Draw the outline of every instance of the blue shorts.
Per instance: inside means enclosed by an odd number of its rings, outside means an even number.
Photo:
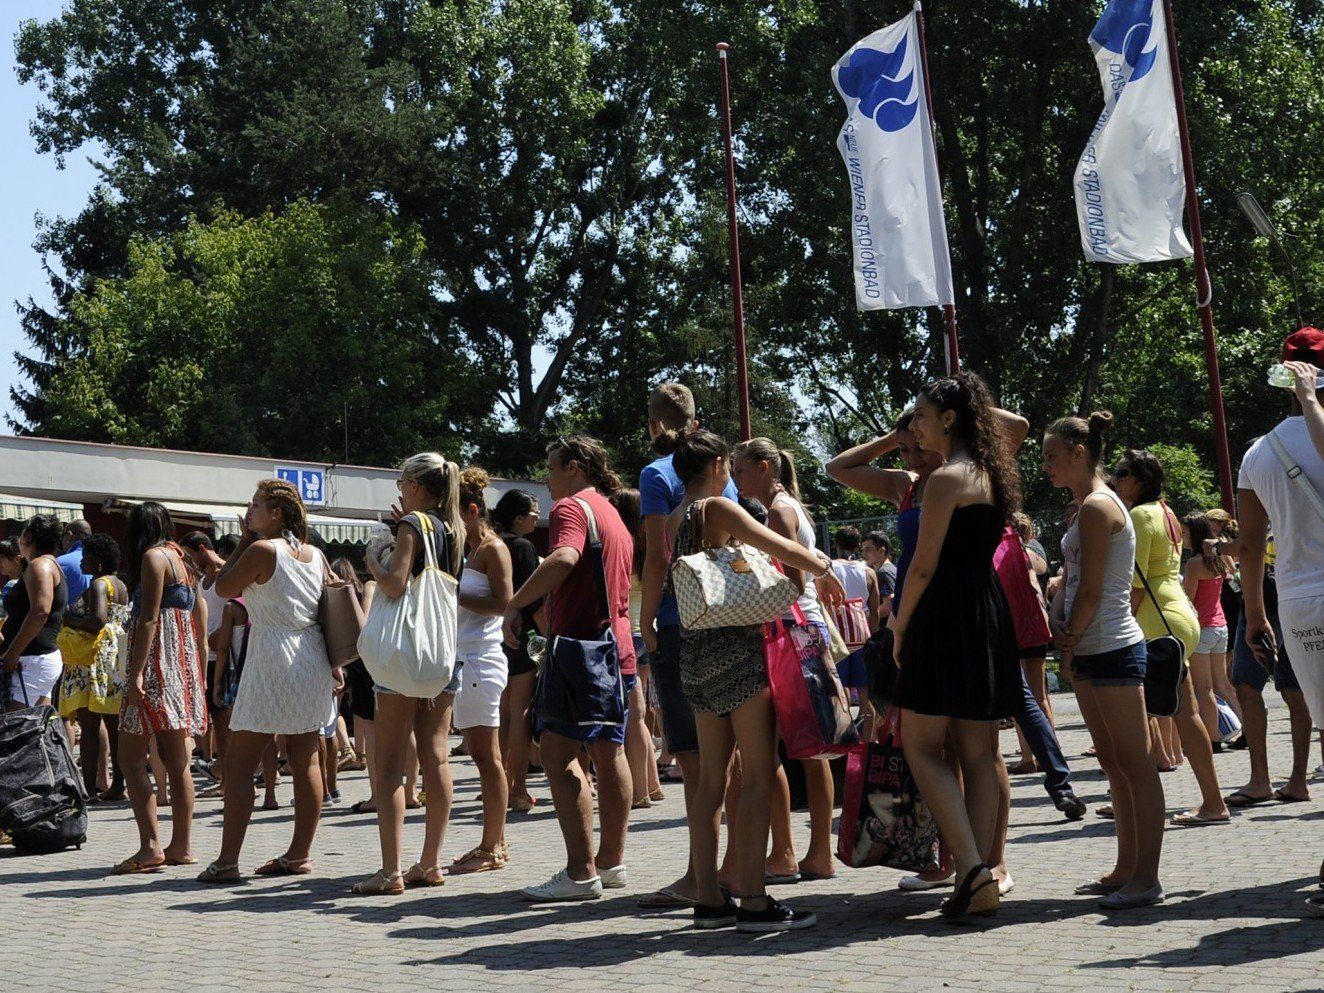
[[[698,739],[694,712],[684,693],[680,671],[681,633],[679,625],[659,625],[657,629],[658,651],[650,657],[650,673],[662,718],[663,731],[669,751],[672,755],[698,753]]]
[[[1144,640],[1133,645],[1110,651],[1088,655],[1075,655],[1072,660],[1072,679],[1079,681],[1085,681],[1094,686],[1142,686],[1144,682],[1147,666],[1146,646]]]
[[[1244,612],[1238,619],[1234,643],[1230,646],[1233,653],[1231,680],[1234,686],[1246,685],[1261,693],[1269,678],[1269,670],[1256,660],[1251,649],[1246,643],[1246,624]],[[1277,657],[1272,667],[1273,685],[1278,692],[1289,691],[1301,692],[1301,688],[1291,666],[1275,604],[1266,604],[1268,616],[1275,635],[1277,647]]]
[[[624,745],[626,730],[629,718],[629,709],[631,694],[637,678],[636,674],[621,674],[626,706],[626,719],[621,725],[591,724],[583,725],[538,719],[536,723],[539,734],[552,733],[568,739],[584,743],[605,742]]]

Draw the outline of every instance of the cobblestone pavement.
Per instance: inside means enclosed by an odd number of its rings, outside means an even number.
[[[1302,917],[1302,900],[1313,888],[1321,854],[1324,782],[1310,805],[1264,805],[1238,815],[1234,826],[1168,830],[1163,859],[1166,906],[1111,918],[1071,889],[1110,865],[1113,826],[1092,814],[1076,825],[1063,822],[1033,776],[1015,780],[1009,860],[1018,885],[995,919],[976,926],[949,926],[934,915],[941,894],[902,895],[891,870],[841,870],[835,879],[781,890],[780,895],[819,913],[819,925],[805,932],[752,938],[729,931],[695,933],[685,912],[647,913],[635,909],[636,898],[679,874],[686,849],[680,786],[670,786],[665,802],[632,818],[629,889],[588,905],[531,907],[515,897],[517,887],[543,880],[561,865],[562,848],[550,804],[511,819],[512,865],[505,871],[453,879],[442,889],[375,898],[353,897],[348,886],[378,865],[374,817],[350,813],[348,803],[367,794],[362,773],[344,779],[345,805],[327,809],[315,846],[317,874],[290,880],[253,880],[241,887],[212,889],[193,883],[195,867],[136,877],[108,877],[105,869],[136,847],[128,807],[95,808],[88,846],[46,858],[0,857],[0,933],[7,937],[0,982],[7,990],[141,991],[449,990],[476,993],[497,989],[594,990],[768,989],[1049,991],[1092,990],[1294,991],[1324,988],[1324,921]],[[446,845],[447,859],[478,842],[477,776],[467,758],[456,762],[456,807]],[[257,812],[242,861],[245,871],[284,849],[290,828],[289,789],[281,787],[282,811]],[[219,801],[200,801],[196,849],[203,864],[216,852],[220,830]],[[1070,697],[1056,696],[1067,754],[1078,757],[1088,742]],[[1092,807],[1105,800],[1100,771],[1092,760],[1073,758],[1076,789]],[[1271,713],[1271,762],[1278,774],[1290,766],[1286,716],[1281,707]],[[1194,801],[1194,778],[1184,769],[1163,777],[1170,811]],[[1243,783],[1248,765],[1244,751],[1217,756],[1220,778],[1227,792]],[[410,845],[421,843],[422,812],[411,812],[406,829]],[[801,842],[807,837],[807,816],[795,815]],[[534,793],[545,799],[546,784],[535,778]]]

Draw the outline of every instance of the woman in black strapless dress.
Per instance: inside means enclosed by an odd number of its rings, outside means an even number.
[[[917,398],[911,428],[922,448],[942,455],[946,463],[929,477],[917,541],[895,625],[896,659],[900,668],[894,702],[903,712],[901,727],[907,761],[956,861],[957,891],[941,908],[947,917],[995,913],[999,903],[998,884],[988,864],[995,845],[1001,796],[997,721],[1016,713],[1023,693],[1014,627],[1008,604],[991,562],[1007,521],[1019,502],[1019,479],[986,385],[975,375],[965,373],[927,385]],[[954,743],[962,774],[961,782],[943,759],[949,740]]]

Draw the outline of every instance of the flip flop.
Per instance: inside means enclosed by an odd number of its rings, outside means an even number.
[[[375,805],[370,809],[368,809],[370,804],[374,801],[370,800],[361,800],[354,803],[350,808],[353,813],[361,814],[364,813],[376,813]]]
[[[1274,792],[1272,799],[1276,800],[1281,803],[1298,803],[1309,802],[1309,798],[1295,797],[1285,792],[1282,788],[1277,788]]]
[[[671,887],[664,887],[637,900],[636,906],[642,909],[670,909],[691,908],[697,905],[695,901],[680,895]]]
[[[799,871],[791,874],[781,875],[770,873],[765,873],[765,886],[786,885],[790,885],[798,883],[804,878]]]
[[[1176,826],[1206,826],[1231,824],[1231,817],[1221,818],[1213,818],[1205,817],[1196,812],[1189,812],[1173,815],[1169,822]]]
[[[1224,798],[1226,805],[1232,808],[1246,808],[1269,802],[1275,799],[1276,795],[1261,797],[1255,797],[1242,790],[1238,790]]]
[[[111,870],[111,875],[151,874],[160,872],[167,863],[163,861],[159,863],[146,863],[130,858],[122,861],[114,866]]]
[[[676,766],[672,765],[659,769],[659,781],[663,783],[683,783],[683,777]]]
[[[163,864],[167,866],[182,866],[193,865],[197,863],[197,858],[191,855],[180,858],[175,858],[167,857]]]
[[[208,884],[230,884],[243,882],[237,864],[225,865],[218,862],[212,862],[196,877],[197,881]]]

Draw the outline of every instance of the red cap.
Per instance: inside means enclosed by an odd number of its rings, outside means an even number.
[[[1324,369],[1324,332],[1314,327],[1304,327],[1290,335],[1283,341],[1281,361],[1303,361]]]

